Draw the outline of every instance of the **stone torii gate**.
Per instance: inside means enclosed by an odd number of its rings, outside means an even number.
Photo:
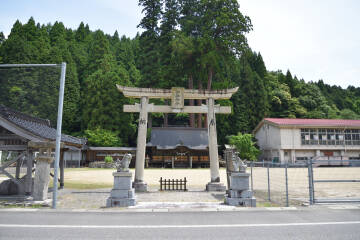
[[[125,112],[139,112],[139,120],[135,169],[135,174],[134,187],[136,191],[141,192],[147,191],[147,185],[144,181],[144,171],[145,155],[147,128],[148,112],[165,113],[200,113],[207,114],[210,166],[211,181],[206,186],[206,190],[211,191],[221,191],[225,190],[225,186],[220,182],[217,139],[216,126],[216,119],[215,114],[231,114],[231,107],[215,105],[215,100],[220,99],[228,99],[239,89],[237,88],[211,91],[179,88],[165,89],[140,88],[128,87],[117,85],[118,90],[123,93],[125,97],[140,99],[140,104],[136,103],[135,105],[124,105],[123,110]],[[184,106],[184,99],[198,99],[207,100],[207,105],[197,106]],[[148,103],[150,98],[171,99],[171,106],[165,105],[156,105]]]

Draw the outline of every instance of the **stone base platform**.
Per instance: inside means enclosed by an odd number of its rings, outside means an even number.
[[[109,207],[122,207],[135,206],[136,204],[136,200],[133,198],[115,198],[109,197],[106,201],[106,206]]]
[[[114,186],[112,190],[111,191],[110,196],[106,201],[106,206],[109,207],[122,207],[135,206],[136,204],[135,193],[134,188],[132,188],[132,183],[131,185],[132,177],[132,173],[130,172],[115,172],[113,173],[114,179]]]
[[[216,182],[209,182],[206,186],[206,191],[225,191],[226,189],[226,188],[222,183]]]
[[[235,198],[225,197],[225,204],[233,206],[253,207],[256,207],[256,198],[252,197],[253,198]]]
[[[134,181],[133,186],[135,190],[135,192],[147,192],[148,190],[148,188],[147,183],[143,182],[135,182]]]
[[[232,172],[230,176],[230,183],[229,190],[227,190],[227,194],[225,198],[225,204],[233,206],[255,207],[256,207],[256,200],[251,190],[249,190],[249,180],[250,174],[245,172]]]

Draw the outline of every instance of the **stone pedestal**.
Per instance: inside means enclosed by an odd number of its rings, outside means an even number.
[[[250,175],[249,173],[237,172],[232,172],[230,176],[230,184],[228,192],[226,197],[225,198],[225,204],[235,206],[256,207],[256,200],[254,196],[253,197],[253,192],[249,190],[249,179]]]
[[[138,182],[133,182],[133,186],[135,190],[135,192],[147,192],[147,183],[146,183],[142,181],[136,181]]]
[[[37,162],[36,161],[35,175],[34,184],[33,199],[36,201],[43,201],[47,199],[48,189],[50,178],[50,164],[53,160],[53,157],[50,157],[40,156],[36,158]]]
[[[224,186],[225,185],[219,182],[209,182],[206,186],[206,191],[225,191],[226,189],[226,187]]]
[[[132,188],[132,173],[130,172],[115,172],[113,173],[114,179],[114,186],[112,190],[111,191],[110,196],[107,200],[106,206],[109,207],[122,207],[135,206],[136,202],[134,188]]]

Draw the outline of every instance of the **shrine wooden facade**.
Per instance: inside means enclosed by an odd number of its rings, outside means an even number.
[[[209,156],[207,129],[192,128],[188,127],[163,127],[161,128],[152,128],[151,135],[151,139],[149,143],[147,143],[148,163],[149,167],[166,167],[175,168],[179,167],[183,168],[202,167],[209,167],[210,163]]]
[[[86,153],[86,159],[85,166],[87,166],[92,162],[103,162],[106,156],[111,156],[115,162],[116,159],[122,159],[125,154],[128,153],[132,154],[132,159],[130,165],[130,167],[134,167],[135,165],[136,148],[134,147],[88,147]]]

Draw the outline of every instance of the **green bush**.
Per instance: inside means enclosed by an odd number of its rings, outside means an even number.
[[[113,163],[113,159],[112,156],[106,156],[104,160],[105,160],[105,163]]]
[[[256,160],[258,155],[260,154],[260,150],[256,149],[255,142],[253,142],[253,135],[249,134],[243,134],[239,132],[237,135],[232,135],[228,137],[229,143],[229,144],[234,146],[239,153],[240,158],[244,160],[248,160],[252,161]]]

